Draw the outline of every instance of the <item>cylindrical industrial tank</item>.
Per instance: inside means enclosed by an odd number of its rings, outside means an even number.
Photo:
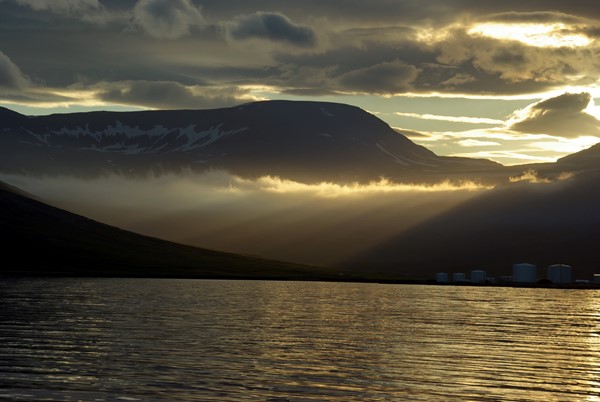
[[[441,273],[436,273],[436,282],[439,283],[448,283],[449,281],[449,277],[448,273],[439,272]]]
[[[547,279],[556,284],[568,284],[572,283],[572,267],[568,265],[562,264],[554,264],[547,267]]]
[[[464,273],[453,273],[452,279],[453,277],[453,282],[466,282],[466,274]]]
[[[485,283],[487,279],[487,275],[486,271],[482,270],[474,270],[472,271],[471,272],[471,282],[474,283]]]
[[[518,283],[534,283],[538,281],[537,274],[537,266],[532,264],[526,263],[513,264],[513,273],[512,278],[513,282]]]

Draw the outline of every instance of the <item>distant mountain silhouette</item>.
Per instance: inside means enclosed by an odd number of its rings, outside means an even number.
[[[579,152],[565,156],[557,161],[556,167],[564,171],[600,170],[600,144],[597,144],[589,148]]]
[[[181,277],[229,278],[252,277],[302,278],[327,277],[327,270],[239,255],[185,246],[121,230],[50,206],[30,198],[13,187],[0,182],[0,243],[2,247],[2,262],[0,266],[0,275],[43,275],[47,276],[64,275],[86,276]]]
[[[590,279],[592,274],[600,271],[600,252],[597,245],[600,235],[600,171],[581,172],[571,179],[548,184],[540,184],[521,182],[499,187],[463,204],[458,207],[411,230],[342,265],[347,269],[355,269],[364,272],[406,273],[410,275],[427,275],[431,277],[436,271],[451,272],[467,272],[473,269],[486,269],[494,275],[510,275],[512,263],[527,262],[538,264],[541,276],[545,275],[546,265],[564,263],[573,265],[575,277]]]
[[[96,175],[107,172],[142,175],[152,172],[174,172],[190,168],[194,170],[221,169],[243,176],[273,175],[307,181],[335,180],[340,181],[368,181],[384,177],[395,179],[429,177],[471,175],[496,169],[499,165],[491,161],[463,158],[440,157],[423,147],[415,144],[373,115],[359,108],[342,104],[319,102],[264,101],[224,109],[204,110],[75,113],[44,116],[24,116],[6,109],[0,110],[0,171],[45,174],[63,174]]]
[[[506,167],[504,170],[512,175],[517,175],[528,170],[536,172],[539,178],[546,179],[556,179],[566,174],[582,172],[587,172],[600,171],[600,143],[581,151],[564,156],[553,163],[540,163]]]

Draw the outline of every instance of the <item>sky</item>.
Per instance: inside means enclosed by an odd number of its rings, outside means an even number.
[[[275,99],[330,101],[356,105],[378,116],[402,133],[440,155],[486,158],[508,165],[552,161],[600,142],[600,56],[600,6],[589,0],[476,1],[472,0],[302,0],[0,0],[0,105],[30,115],[93,110],[192,109],[225,107],[256,100]]]

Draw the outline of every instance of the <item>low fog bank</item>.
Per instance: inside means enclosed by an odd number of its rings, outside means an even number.
[[[202,174],[193,173],[166,175],[137,179],[114,175],[90,180],[72,177],[32,177],[17,175],[3,175],[0,179],[24,190],[55,206],[128,230],[181,243],[245,254],[255,254],[270,258],[320,265],[332,265],[361,253],[397,235],[478,195],[488,188],[470,182],[454,184],[446,182],[434,185],[410,185],[393,183],[383,180],[365,185],[340,185],[331,183],[307,184],[271,177],[248,180],[221,171]]]

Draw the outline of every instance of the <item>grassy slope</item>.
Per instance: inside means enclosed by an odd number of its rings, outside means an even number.
[[[185,246],[121,230],[47,205],[27,197],[10,186],[0,183],[0,241],[4,262],[0,266],[0,275],[56,275],[197,277],[266,277],[289,278],[326,278],[334,274],[323,269]],[[12,260],[17,261],[13,264],[7,262]]]

